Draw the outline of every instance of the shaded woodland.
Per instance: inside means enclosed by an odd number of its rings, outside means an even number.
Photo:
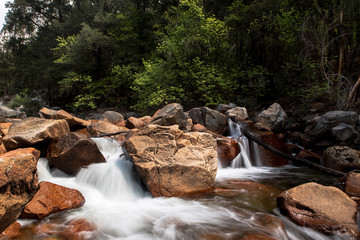
[[[199,106],[215,106],[220,103],[233,103],[253,108],[261,104],[275,101],[305,109],[318,100],[338,109],[357,109],[360,105],[357,97],[360,80],[360,1],[346,0],[223,0],[164,0],[160,1],[132,0],[16,0],[7,3],[8,12],[2,32],[0,59],[0,95],[18,95],[11,101],[11,108],[19,105],[32,106],[41,105],[61,107],[75,112],[105,107],[149,113],[171,102],[178,102],[187,109]]]

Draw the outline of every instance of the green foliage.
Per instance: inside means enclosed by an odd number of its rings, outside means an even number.
[[[185,106],[193,106],[201,104],[214,105],[223,101],[226,97],[226,92],[230,90],[231,83],[226,76],[226,69],[225,64],[230,50],[230,46],[227,40],[229,30],[222,21],[218,20],[212,16],[206,16],[202,7],[196,1],[186,0],[182,0],[178,7],[172,9],[167,16],[168,23],[163,32],[157,32],[161,40],[151,61],[144,61],[145,71],[137,74],[133,88],[138,94],[139,100],[135,108],[142,111],[151,111],[170,102],[179,102]]]
[[[38,113],[39,111],[42,107],[41,99],[37,98],[33,98],[29,97],[28,92],[28,90],[24,90],[22,93],[18,94],[9,102],[8,107],[14,109],[23,106],[24,109],[28,117],[29,116],[38,116]]]

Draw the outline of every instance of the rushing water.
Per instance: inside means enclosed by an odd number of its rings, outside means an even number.
[[[144,189],[131,161],[126,159],[122,149],[115,141],[105,139],[94,139],[107,161],[106,163],[94,164],[83,169],[74,177],[70,177],[58,170],[50,172],[46,159],[40,159],[38,165],[38,173],[40,181],[48,181],[68,187],[77,189],[84,195],[86,202],[84,206],[79,209],[59,214],[65,222],[75,219],[86,219],[96,225],[97,231],[87,233],[86,238],[91,239],[108,240],[117,239],[132,239],[136,240],[149,239],[180,240],[205,239],[212,237],[220,236],[224,239],[238,239],[242,236],[249,233],[263,234],[280,240],[295,239],[315,240],[324,239],[349,239],[345,237],[328,237],[307,228],[297,226],[278,213],[275,202],[277,196],[274,192],[264,193],[253,192],[243,189],[240,195],[230,197],[220,196],[209,196],[196,199],[166,198],[154,198]],[[328,185],[334,183],[334,179],[325,175],[320,175],[316,171],[289,166],[282,168],[256,167],[251,166],[250,153],[245,158],[242,154],[242,160],[249,161],[250,167],[245,163],[246,168],[229,168],[219,169],[216,179],[218,184],[225,184],[227,180],[232,179],[249,180],[271,185],[280,191],[305,182],[315,181]],[[275,216],[283,222],[286,228],[285,232],[277,221],[270,217]],[[249,142],[241,146],[246,153]]]

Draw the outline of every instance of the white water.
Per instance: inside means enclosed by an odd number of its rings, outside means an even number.
[[[81,170],[76,177],[70,177],[58,170],[50,172],[45,158],[38,161],[38,173],[40,181],[48,181],[68,187],[77,189],[84,195],[86,202],[82,208],[65,214],[68,220],[83,218],[96,224],[98,231],[90,233],[89,239],[109,240],[118,239],[140,240],[145,239],[184,240],[200,239],[201,234],[218,234],[227,239],[232,239],[242,233],[251,232],[263,233],[276,239],[330,239],[309,229],[301,230],[285,219],[284,223],[288,228],[288,234],[278,227],[274,231],[263,226],[256,221],[260,214],[248,210],[230,206],[226,203],[222,204],[222,200],[217,198],[202,200],[186,200],[178,198],[152,198],[148,192],[143,189],[130,161],[126,160],[121,149],[116,142],[106,139],[94,139],[102,153],[107,158],[107,163],[93,164]],[[220,169],[217,176],[217,180],[229,178],[245,179],[254,176],[270,176],[276,169],[252,167],[248,169]]]

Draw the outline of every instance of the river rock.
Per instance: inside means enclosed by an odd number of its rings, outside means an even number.
[[[123,132],[125,133],[129,132],[129,129],[125,127],[121,127],[105,121],[95,121],[97,122],[92,122],[87,128],[88,131],[92,137],[95,137],[106,134],[110,134],[119,132]]]
[[[264,126],[269,128],[273,131],[278,132],[283,131],[288,121],[288,118],[286,113],[285,112],[278,103],[273,103],[268,109],[263,111],[257,115],[256,120],[256,121],[261,123]]]
[[[22,119],[26,118],[26,113],[17,111],[3,105],[0,105],[0,118],[4,119],[5,118],[15,118]]]
[[[283,192],[279,196],[277,200],[278,207],[280,208],[281,213],[289,217],[294,222],[302,226],[306,226],[328,235],[336,233],[341,234],[346,234],[353,237],[359,237],[359,232],[356,224],[357,208],[357,204],[352,199],[339,189],[331,186],[327,187],[313,182],[304,184]]]
[[[33,148],[22,148],[24,149],[19,149],[0,155],[0,184],[1,189],[0,198],[0,232],[4,231],[9,226],[18,219],[26,204],[33,198],[39,187],[38,179],[36,173],[37,167],[37,162],[40,156],[40,152]]]
[[[21,227],[20,223],[16,222],[15,222],[12,224],[3,231],[0,235],[0,239],[5,239],[3,240],[12,239],[19,239],[22,235],[21,231],[20,233]]]
[[[10,126],[14,123],[0,123],[0,135],[2,136],[6,135],[10,128]]]
[[[264,147],[259,145],[258,147],[259,151],[260,158],[264,166],[275,167],[283,166],[288,164],[288,160],[285,159],[270,151]],[[263,132],[264,131],[260,132],[257,132],[257,133],[262,141],[268,144],[274,148],[280,151],[288,154],[290,153],[285,143],[280,139],[278,137],[274,132],[269,131]]]
[[[359,204],[360,204],[360,173],[358,172],[351,172],[345,177],[344,181],[345,183],[344,188],[344,192],[348,195]]]
[[[84,205],[85,200],[81,193],[77,190],[68,188],[55,184],[48,182],[41,182],[39,191],[35,195],[33,199],[26,205],[24,210],[22,214],[21,213],[21,218],[30,219],[41,219],[51,214],[66,210],[78,208]]]
[[[332,128],[337,126],[341,123],[343,123],[354,127],[358,124],[359,120],[359,116],[356,112],[348,111],[330,111],[332,112],[328,112],[321,116],[312,132],[312,135],[317,138],[325,137],[331,134],[331,130]]]
[[[163,108],[156,111],[151,120],[151,124],[161,125],[162,126],[179,125],[180,130],[181,129],[186,129],[187,123],[187,119],[184,112],[183,113],[183,108],[180,104],[176,103],[172,103],[167,105]]]
[[[353,170],[360,169],[360,151],[344,146],[334,146],[329,148],[324,151],[322,160],[324,165],[324,166],[343,172],[349,172]]]
[[[123,115],[115,111],[107,111],[103,114],[102,119],[102,120],[113,124],[119,126],[123,127],[124,125],[125,124]]]
[[[202,107],[198,108],[194,108],[188,111],[187,113],[192,120],[193,124],[200,124],[205,127],[209,130],[213,132],[218,134],[222,134],[226,132],[228,128],[228,125],[227,120],[225,115],[215,110],[213,110],[207,107]]]
[[[54,120],[31,117],[17,123],[12,124],[8,132],[3,139],[4,144],[7,150],[10,150],[18,148],[27,147],[40,144],[44,142],[47,142],[53,139],[59,138],[65,135],[70,131],[68,123],[64,120]]]
[[[126,120],[126,127],[130,129],[134,129],[135,128],[140,129],[144,127],[145,126],[145,122],[138,118],[132,117],[131,117]]]
[[[357,132],[353,126],[343,123],[341,123],[335,127],[334,126],[331,130],[332,135],[336,138],[336,140],[342,141],[346,141],[354,139],[359,133]]]
[[[215,110],[224,114],[229,110],[237,107],[236,106],[236,105],[232,103],[228,104],[218,104],[216,108],[215,109]]]
[[[106,161],[104,157],[99,150],[95,142],[87,137],[87,136],[80,133],[71,132],[57,140],[55,140],[49,144],[47,154],[48,159],[50,165],[59,169],[68,174],[73,175],[77,173],[81,167],[85,167],[91,164],[104,162]]]
[[[240,147],[237,141],[227,138],[223,137],[225,138],[217,138],[217,148],[218,158],[220,161],[223,167],[226,167],[231,165],[231,161],[240,153]]]
[[[54,110],[43,107],[39,112],[40,117],[47,119],[62,119],[66,120],[71,128],[82,127],[87,127],[90,123],[90,121],[87,121],[73,116],[69,113],[63,110]]]
[[[71,221],[59,235],[63,237],[67,240],[85,240],[89,239],[89,235],[82,234],[85,232],[89,233],[97,230],[96,225],[93,224],[84,219],[77,219],[72,221]]]
[[[167,197],[176,196],[185,196],[198,193],[211,192],[215,184],[215,179],[217,168],[216,140],[211,134],[200,132],[192,132],[184,133],[175,126],[166,126],[150,125],[147,127],[138,131],[127,139],[124,144],[127,151],[130,155],[141,178],[152,195],[156,197],[163,196]]]
[[[226,113],[225,114],[227,118],[229,118],[236,122],[241,122],[246,120],[250,117],[248,117],[247,109],[244,107],[236,107],[226,111]]]

